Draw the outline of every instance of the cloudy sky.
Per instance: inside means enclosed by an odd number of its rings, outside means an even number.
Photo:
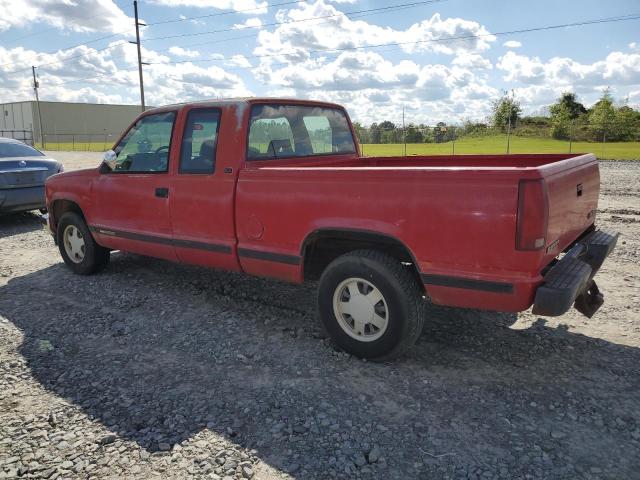
[[[442,0],[385,2],[381,0],[145,0],[139,2],[142,36],[145,88],[148,105],[159,105],[206,98],[255,95],[325,99],[345,104],[355,119],[365,123],[387,119],[398,122],[404,105],[408,121],[434,123],[441,120],[451,123],[486,117],[492,100],[504,90],[513,91],[527,113],[538,113],[564,91],[573,90],[587,106],[596,101],[603,88],[610,87],[616,98],[640,107],[640,3],[636,0]],[[32,99],[31,64],[38,67],[42,100],[139,104],[136,47],[128,42],[134,38],[132,2],[115,0],[0,0],[0,103]]]

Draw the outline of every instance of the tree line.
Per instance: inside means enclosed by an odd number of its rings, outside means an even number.
[[[492,112],[485,122],[467,120],[460,126],[449,125],[445,122],[439,122],[434,126],[410,123],[403,128],[389,121],[375,122],[368,127],[356,122],[354,128],[361,143],[438,143],[450,141],[465,136],[486,136],[507,133],[520,136],[539,137],[550,137],[563,140],[586,141],[640,141],[640,112],[629,106],[627,101],[616,103],[608,88],[603,91],[599,100],[588,109],[584,106],[573,92],[565,92],[551,105],[547,107],[547,114],[535,116],[522,116],[521,104],[512,96],[505,94],[492,102]]]

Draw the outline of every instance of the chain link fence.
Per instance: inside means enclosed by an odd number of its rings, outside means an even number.
[[[597,125],[572,123],[562,129],[542,121],[519,121],[513,128],[509,126],[498,128],[482,123],[447,124],[443,121],[434,126],[409,124],[397,126],[390,122],[364,127],[358,124],[354,125],[362,153],[368,156],[437,155],[532,153],[593,153],[601,159],[619,159],[640,160],[640,127],[625,125]],[[113,133],[76,134],[72,133],[44,133],[41,143],[30,130],[0,130],[0,136],[14,138],[44,150],[65,151],[107,151],[121,134]]]
[[[388,121],[368,127],[355,126],[362,153],[369,156],[490,154],[529,153],[593,153],[601,159],[627,159],[640,160],[640,127],[624,125],[602,125],[571,123],[560,129],[547,121],[535,120],[518,122],[515,126],[495,127],[482,123],[469,122],[450,125],[442,122],[434,126],[409,124],[397,126]]]
[[[30,130],[0,130],[0,137],[13,139],[21,141],[27,144],[32,146],[34,145],[33,140],[33,132]]]
[[[111,148],[113,144],[120,134],[108,133],[97,133],[93,134],[89,133],[84,134],[64,133],[56,133],[52,134],[44,133],[42,141],[43,145],[39,145],[45,150],[64,151],[105,151]]]

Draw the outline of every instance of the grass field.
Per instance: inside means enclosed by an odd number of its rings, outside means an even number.
[[[465,137],[454,142],[439,143],[407,144],[407,155],[437,155],[466,154],[499,154],[506,153],[507,140],[505,136],[493,136],[489,137]],[[599,158],[604,159],[627,160],[640,160],[640,142],[595,143],[587,142],[574,142],[571,146],[571,152],[580,153],[593,153]],[[545,138],[537,138],[512,136],[510,140],[510,153],[569,153],[569,142]],[[45,150],[62,151],[104,151],[112,147],[112,143],[97,142],[55,143],[47,142]],[[399,156],[404,154],[404,144],[362,144],[363,155],[374,156]]]
[[[406,155],[450,155],[455,152],[455,154],[501,154],[506,153],[507,143],[506,136],[494,136],[490,137],[465,137],[455,142],[415,144],[407,144]],[[580,153],[594,153],[598,158],[605,159],[628,160],[640,160],[640,142],[595,143],[587,142],[574,142],[571,146],[571,152]],[[518,137],[512,136],[510,140],[510,153],[569,153],[569,142],[545,138]],[[404,154],[404,144],[365,144],[361,146],[364,155],[373,156],[399,156]]]
[[[103,152],[111,148],[113,142],[74,142],[76,143],[68,142],[46,142],[44,150],[53,151],[84,151]],[[37,142],[34,146],[40,149],[41,145]]]

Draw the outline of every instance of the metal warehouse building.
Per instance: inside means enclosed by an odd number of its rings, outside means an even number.
[[[40,101],[40,110],[43,138],[41,137],[40,124],[38,117],[38,109],[36,101],[17,102],[0,104],[0,136],[11,137],[37,145],[41,144],[42,138],[45,142],[73,144],[71,143],[99,142],[112,143],[141,111],[141,107],[137,105],[118,105]]]

